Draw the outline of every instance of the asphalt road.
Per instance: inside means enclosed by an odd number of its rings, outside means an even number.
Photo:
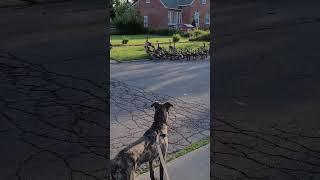
[[[130,85],[142,88],[155,93],[164,94],[190,102],[198,102],[209,107],[210,103],[210,62],[207,60],[200,60],[198,61],[183,62],[175,61],[166,61],[162,62],[152,61],[148,61],[120,63],[111,64],[110,71],[111,79],[115,79],[123,81]]]
[[[78,179],[87,179],[104,178],[106,171],[105,155],[107,148],[105,133],[109,128],[106,116],[108,115],[105,101],[107,88],[106,75],[105,40],[105,5],[103,1],[81,1],[53,3],[30,6],[7,8],[0,8],[0,28],[1,88],[1,130],[0,151],[2,155],[0,165],[0,179],[65,179],[71,178]],[[196,117],[200,114],[205,114],[205,123],[193,118],[205,131],[188,138],[193,141],[208,136],[209,72],[209,63],[201,61],[197,63],[169,63],[158,64],[152,63],[137,63],[129,66],[124,64],[119,65],[116,74],[113,68],[111,74],[130,85],[136,85],[142,88],[167,95],[171,95],[175,98],[180,97],[189,103],[198,102],[206,104],[205,112],[197,112]],[[162,79],[156,77],[149,74],[144,67],[153,68],[155,75],[163,75]],[[135,72],[128,70],[132,68],[141,68]],[[179,106],[188,108],[193,106],[183,104]],[[129,74],[132,79],[126,79]],[[141,78],[142,74],[148,78]],[[190,133],[184,131],[185,135]]]
[[[169,153],[173,152],[182,148],[193,142],[201,140],[209,136],[210,106],[210,64],[209,60],[202,60],[185,62],[173,61],[145,61],[140,61],[121,63],[113,63],[110,68],[111,72],[111,80],[123,82],[126,84],[111,85],[111,146],[111,158],[121,149],[138,138],[150,127],[153,120],[153,112],[150,106],[154,101],[168,101],[175,105],[170,111],[168,124],[170,128],[169,135]]]
[[[105,6],[104,1],[75,1],[69,2],[53,3],[15,8],[0,8],[0,50],[1,58],[0,82],[1,109],[0,152],[1,156],[0,167],[0,179],[31,179],[35,180],[52,179],[85,178],[92,179],[92,175],[102,178],[106,172],[106,165],[105,154],[107,149],[105,133],[106,129],[98,128],[96,123],[100,123],[107,127],[106,102],[106,78],[107,70],[105,54]],[[100,137],[99,141],[90,140],[85,138]]]
[[[320,38],[319,34],[320,24],[319,1],[278,0],[240,1],[215,1],[213,13],[216,33],[215,53],[213,63],[214,86],[213,106],[217,119],[214,119],[215,126],[214,157],[214,173],[217,179],[248,179],[252,178],[273,179],[319,179],[319,161],[318,154],[319,144],[319,123],[320,87],[318,83],[320,79],[319,46]]]
[[[319,118],[320,87],[318,82],[320,78],[319,49],[319,1],[278,0],[242,1],[214,2],[214,20],[216,31],[216,37],[214,61],[214,95],[212,104],[219,119],[215,119],[214,164],[214,176],[221,179],[252,179],[256,178],[273,179],[318,179],[320,174],[319,143]],[[100,3],[58,4],[18,9],[0,9],[0,27],[0,48],[36,63],[45,64],[47,69],[68,75],[75,75],[86,79],[97,80],[98,84],[105,81],[105,69],[101,65],[104,55],[104,41],[101,37],[104,32],[104,7]],[[2,115],[3,129],[1,129],[1,154],[6,155],[1,158],[1,179],[16,179],[16,169],[21,160],[28,155],[41,152],[18,140],[26,134],[19,132],[11,132],[12,127]],[[68,168],[54,169],[62,166],[56,158],[51,158],[52,152],[45,151],[51,155],[33,161],[34,165],[22,170],[28,179],[53,179],[64,178],[70,174]],[[2,112],[17,116],[16,112],[5,109],[8,101],[1,101]],[[181,97],[185,93],[197,92],[198,95],[205,94],[198,86],[197,91],[188,90],[174,95]],[[12,77],[2,76],[1,81],[11,80],[10,83],[14,84],[16,76],[8,73]],[[160,92],[166,91],[157,83],[148,88]],[[28,122],[31,118],[24,115],[18,119],[22,122]],[[82,82],[72,84],[76,87],[90,87]],[[46,144],[51,150],[58,147],[54,143]],[[82,94],[71,99],[78,102]],[[25,83],[26,79],[19,79],[20,86]],[[137,85],[144,86],[142,78]],[[72,163],[78,165],[82,164],[80,160]],[[21,97],[16,92],[10,96]],[[48,159],[56,164],[48,165]],[[90,163],[90,168],[99,162]],[[74,80],[67,79],[66,85]],[[187,87],[190,81],[184,81]],[[87,157],[82,162],[89,162]],[[206,102],[202,98],[196,100]],[[36,139],[38,142],[48,141]],[[101,90],[101,96],[106,92]],[[22,95],[29,97],[30,93]],[[240,129],[226,123],[231,123]],[[14,162],[11,157],[17,157]]]

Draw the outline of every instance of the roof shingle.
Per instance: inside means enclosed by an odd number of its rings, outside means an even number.
[[[178,8],[179,7],[178,4],[178,0],[161,0],[164,5],[169,8]]]

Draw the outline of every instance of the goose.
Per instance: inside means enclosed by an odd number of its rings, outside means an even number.
[[[171,44],[171,42],[172,44],[171,39],[169,39],[169,48],[170,50],[174,50],[174,48]]]
[[[157,39],[156,43],[157,41],[157,48],[158,50],[162,50],[162,48],[161,48],[159,43]]]

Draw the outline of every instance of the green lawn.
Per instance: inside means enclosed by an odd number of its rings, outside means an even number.
[[[123,37],[127,37],[129,40],[129,41],[127,45],[144,45],[145,41],[146,41],[146,37],[148,37],[150,43],[156,43],[156,39],[157,41],[158,39],[159,43],[169,43],[169,39],[172,39],[172,37],[170,36],[150,35],[111,35],[110,39],[112,45],[122,45],[122,41]],[[187,38],[183,38],[179,40],[182,42],[185,42],[189,40]]]
[[[144,49],[145,35],[128,35],[130,36],[126,36],[133,41],[129,41],[128,45],[129,44],[133,45],[135,44],[136,46],[113,46],[111,50],[110,55],[112,60],[122,61],[133,60],[145,59],[149,58],[147,53],[146,53]],[[177,48],[190,48],[195,49],[200,47],[202,47],[204,42],[208,48],[209,43],[207,42],[194,41],[190,42],[186,38],[182,38],[176,45]],[[158,36],[154,35],[149,37],[149,41],[154,42],[157,40],[161,43],[161,42],[164,43],[169,42],[170,37],[168,36]],[[118,35],[114,36],[115,35],[111,36],[111,44],[116,45],[113,43],[121,43],[121,36]],[[169,44],[161,44],[160,46],[165,48],[169,48]],[[142,45],[137,45],[140,44]]]
[[[129,60],[133,60],[144,59],[148,58],[148,54],[145,52],[144,47],[145,46],[123,46],[119,47],[113,47],[110,52],[110,56],[112,60],[122,61]]]

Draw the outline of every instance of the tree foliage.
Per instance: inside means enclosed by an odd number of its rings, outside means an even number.
[[[109,9],[110,7],[110,17],[112,20],[115,16],[115,7],[116,7],[120,4],[120,0],[110,0]]]
[[[132,34],[141,33],[144,31],[143,22],[143,18],[138,10],[137,10],[131,6],[131,3],[124,2],[120,2],[118,5],[114,6],[114,18],[112,19],[113,23],[118,30],[123,34]]]

